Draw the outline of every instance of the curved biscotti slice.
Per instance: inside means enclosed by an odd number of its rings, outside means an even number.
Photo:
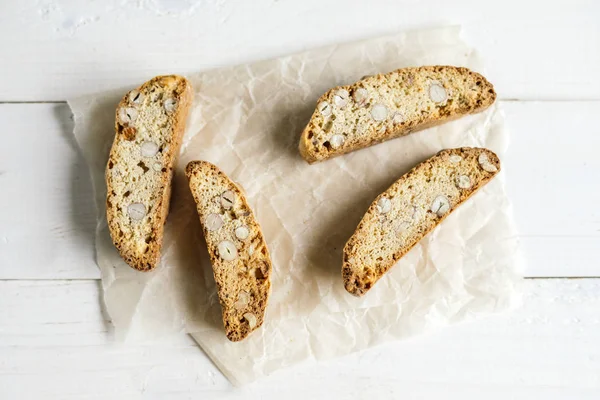
[[[153,269],[159,261],[163,235],[163,229],[169,206],[173,170],[180,147],[186,121],[193,95],[191,85],[185,78],[178,76],[159,76],[145,83],[140,87],[127,93],[118,105],[116,112],[116,134],[110,153],[105,175],[107,187],[106,215],[111,236],[123,259],[132,267],[138,270],[147,271]]]
[[[483,111],[495,101],[496,95],[492,85],[481,75],[464,68],[449,66],[426,66],[400,69],[389,73],[369,76],[349,86],[342,86],[332,89],[323,95],[317,102],[317,108],[301,136],[299,147],[301,155],[310,163],[324,160],[453,120],[465,115]]]
[[[342,275],[346,290],[353,295],[360,296],[367,292],[380,277],[386,272],[420,240],[463,202],[495,176],[500,170],[499,158],[490,150],[479,148],[459,148],[445,150],[416,166],[375,199],[344,248]]]
[[[270,278],[272,265],[264,237],[241,188],[239,187],[214,165],[203,161],[191,161],[186,168],[190,188],[196,203],[212,265],[222,311],[223,320],[227,338],[232,341],[242,340],[263,324],[270,288]]]

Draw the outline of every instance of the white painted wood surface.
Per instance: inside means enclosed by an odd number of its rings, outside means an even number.
[[[567,276],[600,276],[600,211],[589,205],[600,201],[600,161],[596,151],[600,146],[600,129],[595,121],[600,112],[600,101],[542,102],[505,102],[507,125],[511,132],[511,144],[504,163],[507,174],[507,190],[514,206],[515,218],[519,229],[522,246],[527,257],[528,265],[525,272],[526,276],[546,277]]]
[[[466,39],[481,51],[487,61],[489,79],[497,86],[513,141],[504,162],[508,192],[511,198],[530,277],[600,277],[600,213],[595,206],[600,199],[599,129],[595,121],[600,110],[600,23],[600,2],[592,0],[507,1],[443,0],[302,1],[284,0],[112,0],[83,2],[75,0],[22,0],[0,2],[0,117],[2,141],[0,155],[0,399],[91,399],[286,398],[527,399],[600,399],[600,279],[537,279],[525,281],[524,307],[511,314],[453,327],[437,334],[388,345],[340,359],[286,370],[242,389],[232,388],[191,339],[184,335],[153,344],[123,345],[114,343],[100,307],[100,290],[92,243],[95,215],[86,168],[72,140],[69,110],[65,103],[42,103],[131,84],[160,73],[190,71],[282,55],[317,46],[443,23],[461,23]]]
[[[89,172],[72,134],[73,125],[69,108],[66,103],[58,104],[0,104],[0,119],[5,127],[3,138],[11,142],[0,147],[0,184],[4,195],[0,197],[0,279],[100,278],[99,272],[94,259],[94,235],[96,223],[96,214]],[[20,148],[26,148],[27,152],[15,151]]]
[[[96,281],[18,281],[0,282],[0,391],[3,399],[55,398],[92,399],[159,399],[224,398],[228,399],[273,398],[283,399],[380,398],[427,399],[431,398],[482,399],[597,399],[600,385],[598,339],[600,335],[600,279],[554,280],[526,280],[523,307],[513,313],[448,328],[435,334],[382,346],[346,357],[284,370],[244,388],[233,388],[187,336],[181,336],[159,343],[125,346],[112,343],[98,303],[99,287]]]
[[[511,0],[482,2],[474,0],[371,0],[367,1],[279,0],[110,0],[87,2],[76,0],[19,0],[0,4],[0,24],[3,34],[0,47],[4,60],[0,65],[0,76],[10,77],[0,88],[0,101],[16,101],[62,100],[75,95],[125,86],[164,72],[187,72],[288,54],[312,47],[369,37],[411,28],[453,23],[464,25],[466,38],[485,54],[490,78],[498,88],[502,99],[600,99],[600,82],[595,75],[600,69],[600,27],[597,22],[600,15],[600,3],[594,0],[569,0],[535,1]]]

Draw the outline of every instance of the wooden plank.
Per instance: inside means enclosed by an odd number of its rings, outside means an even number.
[[[519,399],[596,399],[600,389],[600,348],[597,342],[600,332],[600,279],[552,280],[525,280],[523,307],[509,314],[489,317],[469,323],[449,327],[437,333],[381,346],[338,359],[306,364],[281,371],[242,389],[234,389],[187,336],[178,336],[155,343],[113,344],[99,306],[99,284],[95,281],[2,281],[0,285],[0,398],[87,399],[123,398],[166,399],[211,398],[245,399],[249,398],[326,399],[335,393],[336,397],[356,399],[370,398]]]
[[[2,193],[0,197],[0,279],[55,278],[99,278],[99,271],[95,264],[94,235],[96,211],[92,196],[89,172],[74,140],[69,107],[65,104],[2,104],[0,108],[0,119],[4,127],[4,142],[0,149],[0,185]]]
[[[470,0],[445,1],[373,0],[366,6],[349,6],[342,0],[326,2],[315,0],[292,2],[266,0],[246,1],[150,1],[128,2],[109,0],[99,2],[22,0],[18,2],[3,2],[0,9],[0,53],[6,56],[0,66],[0,76],[8,77],[0,88],[0,101],[24,101],[61,100],[82,94],[130,85],[161,73],[182,73],[289,54],[309,48],[360,39],[415,28],[429,27],[453,21],[463,24],[466,38],[486,56],[490,80],[495,83],[502,98],[533,99],[598,99],[600,83],[595,74],[600,70],[600,28],[596,20],[600,12],[600,3],[588,0],[547,0],[541,10],[538,3],[511,0],[481,3]]]
[[[526,276],[600,276],[600,210],[586,206],[600,201],[600,191],[595,183],[600,172],[600,161],[595,154],[600,145],[600,135],[594,122],[600,110],[600,102],[503,102],[512,142],[503,163],[506,174],[507,189],[514,206],[515,219],[521,235],[522,245],[527,261]],[[0,279],[97,279],[100,275],[94,261],[93,234],[95,227],[95,213],[87,169],[71,138],[72,123],[66,104],[0,104],[0,117],[10,135],[6,136],[5,145],[0,147],[0,183],[3,193],[19,194],[0,197]],[[18,149],[29,149],[25,158]]]
[[[597,150],[600,146],[600,129],[595,121],[600,111],[600,102],[505,102],[506,120],[511,133],[511,144],[504,163],[507,177],[507,191],[514,205],[514,212],[528,264],[526,276],[599,276],[600,242],[600,211],[593,206],[600,202],[600,188],[597,183],[600,175],[600,159],[597,155]]]

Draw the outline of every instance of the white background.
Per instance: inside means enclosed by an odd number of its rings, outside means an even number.
[[[600,129],[597,119],[600,112],[600,2],[589,0],[526,1],[372,0],[363,2],[344,0],[194,0],[112,0],[87,2],[72,0],[4,0],[0,1],[0,265],[0,399],[251,399],[391,398],[418,399],[600,399]],[[155,344],[121,346],[112,342],[109,321],[101,314],[99,272],[94,262],[93,235],[95,216],[88,173],[71,135],[72,124],[66,98],[145,81],[156,74],[185,72],[273,57],[317,46],[449,23],[463,25],[465,39],[477,47],[486,59],[487,75],[498,91],[512,138],[504,169],[527,264],[523,307],[510,314],[452,327],[437,334],[386,345],[340,359],[285,370],[244,388],[233,388],[189,337],[183,335]]]

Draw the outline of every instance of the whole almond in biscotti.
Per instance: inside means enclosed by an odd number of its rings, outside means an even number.
[[[192,161],[185,167],[191,191],[195,200],[211,261],[221,306],[223,319],[227,338],[232,341],[242,340],[263,324],[265,312],[270,290],[270,280],[272,265],[264,237],[242,190],[220,170],[215,165],[202,161]]]
[[[367,292],[393,265],[455,209],[495,176],[500,170],[499,158],[490,150],[479,148],[456,148],[442,151],[411,170],[375,199],[344,248],[342,274],[346,290],[353,295],[360,296]]]
[[[173,170],[180,147],[187,117],[193,96],[191,85],[184,77],[172,75],[156,77],[126,94],[118,105],[116,112],[116,133],[107,165],[105,175],[107,186],[106,214],[111,237],[121,256],[130,266],[138,270],[147,271],[155,268],[160,258],[164,224],[168,213]]]
[[[318,100],[316,110],[301,136],[299,147],[301,155],[310,163],[324,160],[453,120],[469,114],[483,111],[495,101],[496,95],[492,85],[481,75],[465,68],[449,66],[426,66],[400,69],[386,74],[367,76],[352,85],[337,87],[327,92]]]

